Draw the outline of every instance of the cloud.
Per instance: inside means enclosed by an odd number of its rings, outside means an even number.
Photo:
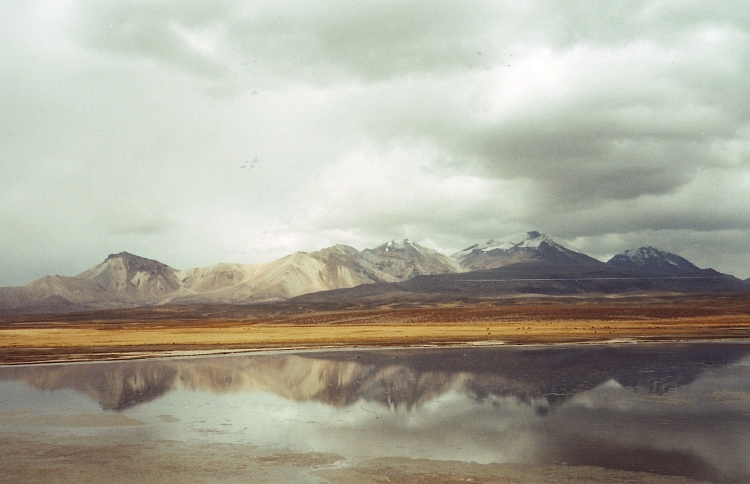
[[[118,218],[111,221],[111,226],[110,233],[117,236],[132,235],[153,235],[163,233],[173,224],[167,217],[145,213],[141,213],[127,219]]]
[[[453,250],[500,235],[535,229],[575,241],[600,257],[653,236],[666,250],[682,250],[723,270],[750,276],[746,257],[750,247],[724,238],[749,239],[750,122],[750,41],[750,15],[742,2],[671,1],[607,2],[384,1],[250,2],[40,0],[0,7],[0,37],[4,62],[0,65],[0,225],[15,228],[0,237],[2,252],[12,253],[19,269],[0,284],[24,282],[51,271],[83,270],[107,254],[129,249],[182,268],[224,261],[255,262],[335,243],[372,246],[394,237],[409,237]],[[693,249],[680,240],[699,240],[724,254],[717,258]],[[256,157],[261,160],[250,172],[238,168]],[[38,267],[24,276],[23,263]]]
[[[78,16],[74,25],[77,38],[86,46],[94,50],[135,57],[145,57],[176,66],[201,75],[220,76],[222,68],[218,42],[222,41],[220,23],[233,10],[220,2],[215,3],[158,1],[154,2],[82,2]]]
[[[415,239],[444,238],[448,234],[476,232],[480,223],[484,231],[490,220],[512,219],[526,209],[522,189],[518,186],[444,169],[436,169],[432,164],[435,153],[425,147],[409,149],[395,147],[386,150],[366,149],[352,153],[337,163],[329,165],[309,186],[296,196],[300,211],[293,221],[298,228],[311,231],[348,230],[359,232],[373,243],[384,233],[392,233],[394,237],[407,237]]]
[[[603,199],[628,199],[640,196],[673,192],[690,181],[699,167],[726,164],[726,151],[738,142],[747,147],[747,119],[738,119],[725,99],[744,97],[745,83],[735,77],[734,91],[719,103],[704,99],[703,92],[711,88],[709,83],[693,85],[697,80],[684,80],[663,63],[668,56],[658,48],[638,46],[600,51],[583,48],[557,56],[545,51],[530,54],[514,65],[515,72],[500,67],[479,77],[462,79],[466,91],[473,92],[472,96],[455,95],[458,87],[450,84],[440,92],[431,92],[427,81],[429,97],[418,93],[424,86],[414,85],[410,103],[402,103],[404,95],[393,97],[374,110],[377,117],[369,116],[362,122],[386,140],[395,137],[431,143],[452,156],[452,166],[464,166],[475,173],[502,179],[526,178],[538,181],[555,202],[583,202],[578,195],[585,192],[587,204],[596,205]],[[651,57],[644,65],[630,65],[639,52]],[[721,71],[710,82],[730,84]],[[721,70],[706,59],[706,70]]]
[[[412,0],[401,2],[328,1],[309,4],[294,2],[222,2],[170,1],[144,2],[82,1],[70,29],[82,43],[93,50],[135,57],[145,57],[179,67],[199,75],[222,76],[222,71],[257,70],[262,73],[308,81],[335,82],[353,78],[369,82],[421,73],[486,68],[501,60],[508,61],[513,50],[543,44],[561,52],[581,44],[617,46],[635,38],[668,41],[699,25],[731,25],[741,21],[730,8],[711,9],[716,18],[707,17],[704,10],[695,6],[677,8],[669,2],[638,3],[617,5],[559,4],[548,2],[501,2],[479,1],[461,2]]]
[[[84,2],[76,25],[81,41],[92,49],[126,56],[149,58],[182,68],[197,75],[222,78],[246,75],[253,78],[271,76],[283,81],[288,78],[306,82],[335,83],[348,78],[364,79],[369,81],[414,73],[465,68],[480,65],[482,60],[476,51],[486,47],[489,38],[481,38],[491,24],[493,5],[488,2],[429,2],[420,0],[407,2],[360,2],[336,1],[307,4],[296,2],[188,2]]]

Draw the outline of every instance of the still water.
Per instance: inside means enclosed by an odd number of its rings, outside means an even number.
[[[0,367],[0,443],[3,482],[268,482],[377,482],[372,473],[391,472],[391,482],[432,474],[452,483],[484,475],[484,482],[501,482],[512,469],[517,480],[581,482],[608,478],[615,482],[750,482],[750,343],[700,343],[696,344],[664,344],[319,351],[79,364]]]

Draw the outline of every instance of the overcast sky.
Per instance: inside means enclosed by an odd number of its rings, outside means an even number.
[[[651,245],[680,254],[699,265],[750,278],[750,11],[746,1],[406,1],[130,1],[0,1],[0,285],[20,285],[47,274],[75,275],[116,252],[128,251],[181,269],[223,262],[266,262],[298,250],[312,251],[341,242],[361,249],[404,237],[448,253],[491,238],[531,230],[543,231],[603,260],[625,249]]]

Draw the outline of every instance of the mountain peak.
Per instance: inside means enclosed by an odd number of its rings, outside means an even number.
[[[700,271],[698,267],[682,257],[672,253],[650,246],[646,246],[633,250],[627,250],[612,257],[607,264],[617,267],[632,270],[647,275],[677,275],[690,273]]]
[[[421,249],[422,247],[408,239],[404,239],[399,241],[394,239],[385,243],[376,249],[384,248],[382,250],[388,251],[395,250],[405,250],[409,248]]]
[[[400,280],[404,280],[419,275],[452,273],[461,269],[454,260],[432,249],[426,248],[408,239],[389,241],[373,249],[365,249],[362,253],[363,257],[375,266],[378,270],[385,271]]]
[[[517,249],[537,249],[545,243],[555,248],[568,250],[572,252],[581,253],[578,249],[567,245],[556,240],[546,234],[535,231],[531,231],[524,233],[518,233],[499,238],[492,239],[483,244],[475,244],[453,255],[456,258],[460,258],[473,252],[479,250],[486,253],[496,251],[511,251]]]
[[[127,261],[131,261],[143,263],[147,263],[149,262],[158,264],[163,265],[167,265],[152,259],[145,258],[125,251],[121,251],[123,252],[117,253],[109,254],[105,260],[105,262],[111,260],[122,259]]]
[[[537,231],[529,231],[489,240],[484,244],[475,244],[451,256],[466,269],[473,270],[489,269],[528,260],[543,260],[566,263],[574,262],[583,263],[595,263],[595,259],[587,256],[577,249],[554,239],[548,235]]]
[[[400,283],[396,292],[417,288],[419,292],[442,293],[444,286],[463,296],[494,296],[509,291],[539,293],[643,291],[648,290],[669,290],[675,292],[693,292],[746,291],[750,280],[742,281],[710,269],[700,269],[682,257],[651,246],[623,251],[605,264],[539,231],[530,231],[490,240],[483,244],[474,244],[450,257],[407,239],[391,240],[373,249],[358,250],[346,245],[335,245],[312,253],[298,252],[266,264],[219,264],[215,266],[178,271],[156,260],[144,258],[126,251],[111,254],[99,264],[73,277],[47,276],[20,287],[0,288],[0,307],[37,307],[66,309],[71,305],[153,304],[178,301],[203,302],[269,301],[288,298],[311,292],[352,287],[372,283]],[[486,277],[503,279],[505,285],[484,284]],[[471,271],[493,271],[473,275]],[[467,284],[469,280],[482,284]]]
[[[116,254],[109,254],[105,260],[108,260],[118,258],[127,258],[138,257],[128,252],[124,251]]]
[[[155,260],[145,258],[125,252],[111,254],[100,264],[80,274],[75,278],[93,282],[114,297],[129,299],[146,299],[164,295],[178,289],[180,285],[175,274],[175,270],[165,264]]]
[[[396,252],[401,252],[406,251],[427,254],[434,252],[432,249],[425,248],[419,244],[408,239],[397,240],[396,238],[372,249],[366,249],[366,251],[375,252],[383,254],[392,254]]]

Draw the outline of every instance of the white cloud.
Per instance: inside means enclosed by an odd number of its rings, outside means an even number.
[[[368,247],[392,238],[407,237],[453,249],[508,233],[537,229],[569,239],[598,256],[649,242],[694,257],[695,262],[749,277],[749,236],[750,111],[748,82],[750,15],[742,2],[666,1],[587,4],[546,2],[264,2],[82,1],[6,3],[0,7],[0,165],[0,250],[5,254],[0,284],[20,284],[48,273],[74,274],[123,249],[183,268],[223,261],[254,262],[337,243]]]
[[[502,222],[514,220],[526,211],[529,203],[520,185],[491,180],[437,167],[433,161],[437,153],[426,146],[408,149],[397,147],[381,150],[373,148],[351,152],[339,161],[328,165],[318,177],[296,197],[300,212],[294,219],[294,224],[298,229],[314,232],[345,230],[359,234],[363,239],[372,244],[381,242],[384,233],[391,233],[393,237],[407,237],[417,240],[436,238],[446,244],[454,244],[476,231],[478,222],[484,227],[489,221],[499,231],[503,231]]]

